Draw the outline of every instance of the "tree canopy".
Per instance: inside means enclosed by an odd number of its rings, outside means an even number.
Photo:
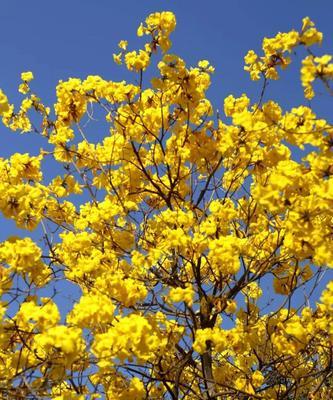
[[[253,101],[245,94],[239,97],[230,95],[224,99],[224,115],[220,115],[206,96],[214,69],[207,60],[202,60],[194,67],[188,67],[183,59],[172,53],[170,35],[176,26],[175,14],[167,11],[153,13],[138,27],[137,35],[143,37],[142,48],[131,51],[126,40],[121,41],[114,61],[133,73],[132,81],[111,82],[97,75],[60,81],[56,88],[56,102],[51,109],[33,90],[33,72],[22,72],[19,90],[24,98],[17,109],[0,90],[0,116],[7,129],[23,134],[41,136],[46,144],[33,154],[19,153],[0,159],[0,209],[4,217],[11,219],[25,232],[19,236],[11,236],[0,244],[0,315],[0,398],[73,400],[96,399],[124,400],[165,399],[326,399],[333,397],[333,281],[314,298],[324,274],[333,264],[333,126],[314,112],[311,101],[316,95],[317,84],[332,94],[333,65],[331,55],[319,54],[323,35],[306,16],[299,28],[263,40],[261,55],[250,50],[245,57],[245,68],[252,80],[258,81],[258,100]],[[280,78],[296,53],[302,55],[300,82],[304,88],[305,104],[286,110],[274,100],[265,100],[268,81]],[[65,296],[64,289],[73,291],[73,301],[68,312],[61,307],[59,297]]]

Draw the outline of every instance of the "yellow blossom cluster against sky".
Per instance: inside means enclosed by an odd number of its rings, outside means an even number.
[[[0,160],[0,210],[5,217],[14,221],[24,234],[10,237],[0,244],[0,314],[0,399],[32,399],[77,400],[94,399],[127,400],[162,399],[328,399],[332,397],[333,285],[332,280],[313,304],[312,296],[325,270],[333,267],[333,126],[314,112],[307,101],[315,97],[317,83],[330,93],[333,76],[332,56],[318,53],[323,36],[308,17],[304,18],[299,30],[291,30],[263,40],[261,55],[251,50],[246,54],[244,68],[252,80],[259,81],[260,99],[255,102],[245,95],[225,97],[223,115],[218,114],[206,95],[215,68],[205,59],[192,68],[173,51],[170,36],[176,26],[176,17],[171,11],[150,13],[136,32],[144,41],[141,48],[132,50],[126,39],[120,42],[113,61],[134,74],[131,82],[106,80],[97,75],[60,81],[56,89],[56,104],[48,107],[33,90],[33,72],[22,72],[19,90],[24,100],[15,107],[4,92],[0,90],[0,114],[4,126],[18,134],[39,135],[46,145],[30,154],[17,152]],[[306,53],[300,65],[300,78],[304,91],[304,104],[286,110],[272,99],[264,100],[267,82],[278,79],[293,60],[295,51]],[[81,291],[65,316],[57,303],[57,289],[67,281]],[[86,132],[87,123],[100,130],[97,109],[107,127],[102,139],[96,143]],[[45,178],[45,164],[51,160],[58,167],[52,179]],[[144,81],[146,70],[156,67],[153,79]],[[32,235],[39,226],[44,234],[38,241]],[[300,160],[294,155],[299,149],[307,153]],[[270,304],[271,299],[278,296],[283,302]]]

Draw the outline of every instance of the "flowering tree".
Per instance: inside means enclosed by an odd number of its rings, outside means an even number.
[[[149,15],[137,34],[149,38],[139,51],[127,51],[127,41],[121,41],[113,60],[134,72],[137,83],[107,81],[98,76],[60,81],[56,89],[56,103],[52,112],[31,89],[32,72],[24,72],[19,90],[25,97],[16,111],[4,93],[0,91],[0,113],[4,125],[14,131],[42,135],[45,147],[34,155],[15,153],[9,159],[0,159],[0,208],[4,216],[14,220],[19,228],[43,233],[41,240],[34,242],[29,234],[9,238],[0,245],[1,272],[0,383],[1,399],[55,399],[59,400],[110,399],[326,399],[332,398],[333,334],[333,283],[329,283],[314,304],[312,297],[326,268],[333,266],[333,127],[306,105],[284,110],[276,102],[263,100],[267,82],[290,64],[293,52],[305,53],[300,72],[305,98],[313,99],[316,79],[331,93],[330,82],[333,78],[333,66],[330,55],[315,56],[312,49],[323,40],[310,18],[304,18],[302,28],[264,39],[262,56],[250,51],[245,58],[245,69],[253,80],[262,81],[260,101],[253,103],[245,94],[238,98],[229,95],[224,101],[225,118],[218,115],[205,95],[214,69],[205,59],[189,69],[181,58],[170,53],[170,34],[176,26],[175,16],[169,11]],[[81,291],[67,313],[57,304],[65,281]],[[144,78],[147,68],[157,59],[157,75],[148,84]],[[51,159],[57,175],[50,181],[44,178],[42,171]],[[105,137],[98,144],[89,131],[104,128]]]

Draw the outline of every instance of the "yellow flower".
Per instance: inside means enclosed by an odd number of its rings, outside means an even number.
[[[244,294],[245,294],[250,298],[256,300],[260,297],[262,296],[262,290],[258,285],[256,282],[250,282],[243,290]]]
[[[150,58],[148,53],[144,50],[140,50],[138,54],[135,50],[131,52],[125,54],[125,62],[128,69],[138,71],[142,70],[144,71],[148,66],[150,62]]]
[[[122,57],[123,57],[122,53],[117,53],[119,54],[113,54],[113,59],[116,64],[121,65],[122,63]]]
[[[237,309],[237,302],[234,300],[227,300],[227,307],[225,308],[225,312],[227,313],[234,314]]]
[[[128,45],[128,42],[126,40],[122,40],[118,43],[118,47],[123,50],[126,50]]]
[[[185,302],[190,308],[193,304],[193,298],[195,294],[195,292],[192,286],[193,285],[189,285],[185,288],[179,288],[181,287],[173,288],[171,289],[168,295],[168,298],[173,302]]]
[[[5,95],[1,89],[0,90],[0,116],[2,116],[7,113],[10,109],[10,107],[7,96]]]
[[[29,82],[34,79],[33,73],[30,71],[25,72],[21,73],[21,79],[26,82]]]

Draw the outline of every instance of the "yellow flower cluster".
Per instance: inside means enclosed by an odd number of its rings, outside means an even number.
[[[151,50],[154,51],[156,46],[160,46],[163,52],[166,52],[171,47],[171,43],[168,36],[172,33],[176,26],[176,19],[174,13],[167,11],[163,12],[158,12],[151,14],[146,18],[145,23],[140,25],[137,31],[137,36],[150,35],[152,36]]]
[[[176,287],[178,288],[172,288],[169,293],[168,296],[171,302],[178,302],[182,301],[186,303],[189,307],[193,305],[193,298],[195,294],[195,292],[191,286],[189,286],[185,288]]]
[[[286,110],[274,100],[264,101],[267,79],[277,79],[279,67],[284,68],[291,62],[290,55],[303,46],[307,52],[300,71],[306,99],[313,99],[315,80],[320,80],[329,92],[333,74],[331,55],[316,56],[310,46],[321,43],[323,37],[309,18],[304,18],[301,31],[291,30],[263,40],[263,57],[250,50],[245,58],[246,68],[253,80],[265,78],[259,102],[255,103],[244,93],[238,96],[230,94],[222,102],[225,115],[219,115],[207,97],[214,68],[207,60],[201,60],[192,68],[177,54],[170,54],[170,36],[176,25],[175,14],[165,11],[151,14],[139,28],[137,34],[149,38],[140,49],[131,51],[126,40],[121,41],[114,60],[137,75],[133,83],[115,82],[92,74],[85,79],[73,78],[58,83],[54,108],[46,106],[33,92],[31,72],[22,72],[19,90],[24,97],[17,111],[0,89],[0,116],[5,126],[14,131],[33,131],[46,144],[37,154],[15,153],[0,160],[0,212],[20,229],[33,230],[30,237],[9,237],[0,244],[0,398],[51,398],[59,400],[74,400],[110,398],[118,400],[222,398],[228,400],[239,398],[276,400],[291,398],[332,399],[333,286],[330,282],[321,295],[317,295],[323,271],[333,267],[333,126],[308,106],[300,105]],[[156,72],[148,83],[146,70],[155,66]],[[100,132],[104,124],[107,133],[103,138]],[[153,61],[159,47],[163,54]]]
[[[82,337],[82,331],[78,328],[63,326],[65,325],[58,325],[48,329],[45,332],[35,335],[33,347],[36,353],[36,356],[42,359],[51,359],[55,356],[59,365],[65,369],[73,367],[83,355],[85,348],[85,344]]]
[[[27,279],[31,282],[38,286],[44,286],[50,278],[51,272],[48,266],[44,264],[41,258],[42,254],[41,250],[29,237],[22,239],[15,237],[11,237],[0,245],[0,261],[7,264],[11,273],[16,273]]]
[[[9,104],[7,96],[5,95],[1,89],[0,90],[0,116],[6,118],[11,115],[13,108],[14,107]]]
[[[35,298],[30,300],[23,303],[22,304],[16,316],[16,322],[20,329],[26,330],[33,329],[32,324],[41,332],[47,331],[49,329],[56,326],[60,321],[60,314],[57,306],[50,298],[41,298],[41,305],[38,305]]]
[[[222,274],[236,274],[240,267],[240,257],[244,244],[244,240],[235,237],[231,235],[229,236],[222,236],[218,239],[212,239],[209,243],[209,250],[208,258],[213,267],[218,272]]]
[[[135,51],[126,52],[128,43],[124,40],[119,42],[118,46],[121,50],[121,52],[117,54],[113,54],[114,61],[118,64],[122,64],[124,58],[127,69],[131,71],[145,71],[149,65],[151,56],[157,49],[157,47],[161,47],[162,51],[165,52],[171,47],[171,42],[169,38],[170,35],[175,28],[176,24],[175,15],[171,12],[160,12],[152,14],[146,18],[145,24],[140,25],[137,31],[137,35],[140,37],[144,35],[151,35],[151,42],[145,44],[144,49],[140,49],[139,51]]]
[[[112,302],[110,298],[98,292],[85,294],[81,297],[79,302],[75,304],[74,308],[72,310],[67,316],[66,320],[68,324],[76,326],[80,328],[90,328],[101,329],[112,322],[114,315],[115,307]]]
[[[21,74],[21,78],[23,82],[19,87],[19,92],[23,94],[27,94],[28,93],[30,89],[29,86],[29,82],[34,79],[33,73],[30,71],[26,71],[28,72],[24,72]]]
[[[288,367],[283,360],[288,360],[289,366],[293,367],[292,379],[297,379],[313,368],[311,364],[307,366],[299,362],[302,358],[302,352],[309,352],[318,341],[324,346],[331,346],[333,337],[332,330],[328,321],[332,308],[331,294],[332,284],[330,283],[322,296],[322,303],[318,304],[317,310],[313,311],[305,307],[300,317],[292,310],[283,309],[276,313],[269,314],[261,318],[257,316],[251,327],[243,322],[250,317],[240,310],[235,327],[231,329],[211,328],[197,329],[193,349],[202,355],[207,351],[209,342],[213,349],[213,356],[218,361],[214,372],[214,376],[217,382],[223,382],[228,386],[239,390],[250,395],[255,395],[256,389],[261,388],[260,392],[263,398],[278,398],[276,391],[278,387],[284,391],[288,390],[279,385],[261,386],[270,381],[270,372],[266,374],[254,368],[258,367],[258,358],[265,357],[267,346],[276,356],[281,357],[281,361],[276,367],[279,374],[287,373]],[[327,366],[327,361],[323,355],[326,351],[322,348],[319,362]],[[315,392],[316,385],[311,385],[311,377],[304,378]],[[299,395],[307,393],[302,386],[299,390]],[[235,359],[234,363],[230,363],[231,357]]]
[[[147,318],[141,315],[136,314],[132,314],[119,319],[107,332],[96,334],[92,350],[99,361],[99,367],[103,370],[109,367],[118,360],[122,362],[126,359],[133,360],[136,358],[139,363],[143,363],[149,361],[153,361],[159,354],[163,354],[171,343],[178,338],[180,331],[176,324],[172,321],[166,321],[163,315],[162,320],[158,314],[155,318]],[[160,319],[167,329],[164,332],[159,325]]]
[[[263,40],[262,47],[264,52],[264,56],[260,57],[252,50],[248,52],[244,59],[246,65],[244,69],[249,72],[252,80],[259,80],[262,76],[267,79],[278,79],[279,75],[278,74],[277,67],[285,68],[290,64],[291,60],[285,53],[291,53],[299,45],[311,46],[322,42],[323,35],[315,27],[313,22],[307,17],[303,19],[303,24],[301,32],[298,32],[294,30],[284,33],[279,32],[274,38],[266,38]]]
[[[305,98],[311,100],[315,94],[312,86],[315,79],[318,78],[322,80],[326,85],[329,85],[329,81],[332,81],[333,77],[333,70],[332,55],[325,55],[320,57],[316,57],[309,55],[302,61],[301,76],[301,81],[304,88],[304,94]]]
[[[142,71],[146,70],[149,65],[150,61],[150,59],[149,55],[146,51],[142,50],[141,49],[138,53],[135,51],[130,52],[126,53],[125,57],[125,61],[126,65],[129,70]]]

